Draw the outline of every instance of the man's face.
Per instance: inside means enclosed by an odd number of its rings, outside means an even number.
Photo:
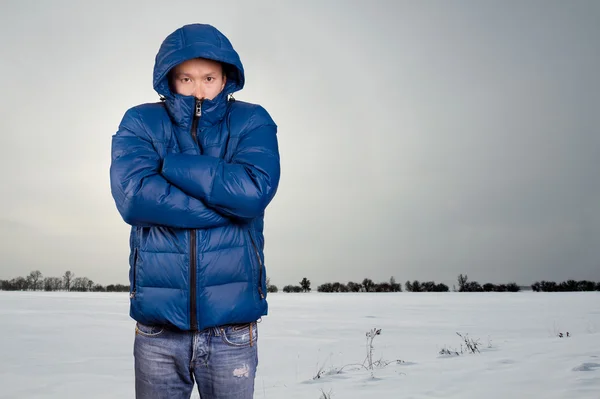
[[[199,58],[185,61],[173,68],[171,78],[172,87],[176,93],[187,96],[194,96],[199,99],[205,99],[212,100],[222,91],[225,85],[226,81],[221,64],[215,61]]]

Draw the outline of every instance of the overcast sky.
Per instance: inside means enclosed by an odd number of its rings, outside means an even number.
[[[235,98],[264,105],[278,124],[283,174],[279,192],[267,211],[265,232],[267,273],[279,287],[307,277],[316,285],[328,281],[407,279],[430,280],[452,284],[460,272],[479,282],[517,282],[525,285],[537,280],[600,279],[600,1],[206,1],[3,1],[0,14],[0,73],[3,78],[0,100],[0,179],[0,279],[9,279],[38,269],[46,276],[61,276],[66,269],[102,284],[127,283],[129,227],[120,218],[109,190],[110,141],[125,111],[133,105],[159,100],[152,87],[153,60],[164,37],[187,22],[211,23],[231,39],[245,66],[246,86]]]

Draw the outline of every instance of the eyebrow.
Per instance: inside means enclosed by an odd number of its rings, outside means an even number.
[[[192,77],[192,75],[187,73],[181,72],[176,72],[174,75],[175,78],[186,77]],[[215,70],[201,75],[201,77],[205,77],[213,75],[218,75],[219,73],[219,72]]]
[[[172,75],[176,78],[185,77],[190,77],[192,76],[186,73],[181,72],[177,72]]]

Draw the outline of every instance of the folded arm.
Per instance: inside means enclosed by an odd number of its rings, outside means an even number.
[[[111,191],[118,210],[126,223],[138,226],[147,226],[158,225],[179,228],[208,228],[221,226],[231,223],[229,219],[206,206],[202,200],[191,197],[169,182],[159,173],[161,162],[159,155],[155,150],[137,112],[132,108],[125,114],[117,132],[112,139],[112,152],[110,172]]]
[[[170,154],[165,157],[161,173],[169,181],[189,195],[202,200],[210,207],[228,216],[246,219],[251,219],[262,214],[275,195],[280,180],[280,161],[277,138],[277,127],[263,107],[258,107],[248,123],[249,129],[240,137],[236,151],[230,163],[216,157],[181,154]]]

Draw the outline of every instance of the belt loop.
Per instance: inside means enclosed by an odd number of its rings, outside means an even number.
[[[249,330],[250,344],[251,348],[253,346],[252,331],[252,327],[253,323],[251,322],[249,325]]]

